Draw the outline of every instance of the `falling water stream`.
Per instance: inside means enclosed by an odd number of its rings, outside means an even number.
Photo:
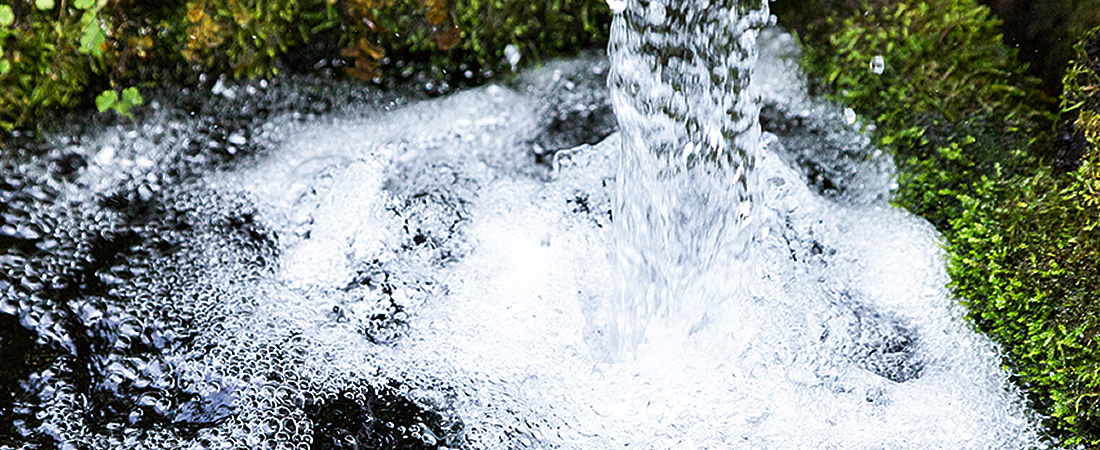
[[[613,23],[609,49],[611,97],[621,129],[622,150],[616,180],[614,222],[619,303],[611,331],[616,351],[629,353],[643,340],[648,321],[661,318],[677,330],[690,330],[708,320],[713,305],[727,298],[749,295],[747,276],[753,269],[751,249],[756,229],[755,205],[760,189],[754,168],[760,147],[759,108],[747,87],[757,57],[755,35],[768,17],[766,2],[741,0],[715,4],[705,1],[627,1]]]
[[[13,399],[0,399],[0,445],[86,448],[490,448],[1009,449],[1042,447],[1035,417],[1002,369],[997,348],[972,330],[949,291],[937,234],[928,223],[890,205],[894,162],[870,143],[868,125],[843,108],[806,95],[792,36],[771,27],[763,4],[705,8],[690,2],[628,0],[615,20],[610,57],[591,55],[546,64],[507,81],[428,100],[306,77],[238,84],[217,80],[208,90],[163,94],[139,121],[47,136],[37,158],[4,162],[0,318],[20,331],[0,342],[18,364]]]

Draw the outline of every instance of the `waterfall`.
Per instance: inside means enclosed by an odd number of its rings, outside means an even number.
[[[754,173],[760,142],[759,106],[747,89],[756,59],[756,35],[769,16],[765,0],[728,0],[716,4],[699,0],[631,0],[612,6],[616,11],[609,44],[611,97],[622,134],[622,149],[618,169],[613,213],[618,291],[609,343],[613,353],[630,352],[644,340],[647,323],[658,316],[689,330],[706,320],[707,306],[730,296],[747,295],[747,276],[752,270],[752,242],[757,225],[758,181]],[[721,275],[705,276],[714,269],[721,269]]]

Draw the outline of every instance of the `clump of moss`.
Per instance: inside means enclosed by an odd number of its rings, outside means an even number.
[[[65,10],[60,14],[56,11],[37,8],[28,1],[0,6],[0,88],[0,126],[7,129],[26,123],[49,108],[72,106],[80,101],[81,93],[91,74],[91,67],[86,56],[79,51],[80,41],[75,38],[82,34],[80,16],[73,11]]]
[[[877,121],[875,137],[895,154],[899,167],[899,190],[894,202],[932,221],[945,235],[953,291],[965,301],[975,325],[1005,347],[1006,361],[1038,410],[1048,416],[1049,431],[1066,445],[1100,446],[1100,196],[1100,31],[1094,30],[1076,47],[1076,57],[1066,75],[1061,116],[1072,124],[1071,134],[1082,137],[1086,149],[1078,167],[1065,170],[1054,165],[1056,106],[1045,99],[1012,50],[1003,45],[995,16],[972,0],[929,0],[913,3],[890,0],[872,0],[855,9],[848,0],[813,0],[817,3],[838,3],[841,13],[814,19],[801,33],[806,68],[826,93]],[[791,18],[806,13],[789,4]]]
[[[1030,177],[1007,180],[988,180],[980,198],[967,199],[972,216],[958,219],[952,251],[956,255],[951,268],[959,292],[968,297],[978,323],[1009,348],[1017,369],[1049,407],[1054,427],[1067,435],[1067,443],[1100,445],[1100,262],[1100,113],[1100,27],[1086,34],[1075,47],[1075,56],[1064,78],[1063,111],[1086,142],[1086,152],[1079,169],[1069,172],[1042,170]]]
[[[1033,393],[1037,404],[1051,414],[1050,426],[1065,437],[1064,444],[1100,445],[1100,262],[1100,170],[1100,154],[1100,27],[1087,34],[1076,47],[1076,59],[1072,61],[1064,79],[1063,107],[1073,126],[1086,140],[1087,152],[1079,169],[1068,173],[1042,167],[1032,175],[1009,178],[988,177],[974,196],[963,197],[967,213],[955,219],[950,249],[953,258],[949,268],[955,290],[968,301],[972,316],[981,328],[1005,345],[1014,368]]]
[[[313,47],[323,49],[317,59],[327,61],[326,66],[346,67],[342,73],[368,80],[426,69],[438,77],[481,79],[510,66],[504,51],[512,46],[523,64],[605,43],[611,14],[602,0],[174,0],[155,3],[136,0],[77,0],[56,3],[52,0],[19,0],[0,9],[0,129],[31,126],[47,112],[112,97],[125,98],[126,87],[159,85],[166,79],[189,79],[189,74],[228,75],[243,78],[270,76]],[[120,108],[108,108],[124,113],[129,110],[126,103]]]
[[[292,46],[309,39],[309,30],[299,27],[332,26],[336,21],[315,23],[302,17],[304,10],[318,10],[328,12],[328,17],[332,16],[333,4],[323,1],[273,0],[189,0],[183,6],[183,14],[174,28],[184,35],[177,37],[181,42],[180,53],[187,62],[201,67],[205,70],[217,73],[229,72],[238,77],[251,77],[267,75],[275,69],[275,61]]]
[[[605,1],[569,0],[545,2],[487,0],[465,0],[456,12],[459,26],[468,31],[459,47],[470,55],[476,55],[478,65],[499,68],[506,59],[505,50],[508,45],[514,45],[523,57],[535,61],[558,55],[571,48],[580,48],[606,45],[606,29],[610,22],[610,13]],[[542,43],[558,43],[549,46]]]
[[[1035,407],[1051,416],[1048,424],[1054,433],[1064,438],[1064,444],[1100,444],[1100,376],[1098,363],[1100,359],[1100,271],[1096,262],[1100,256],[1100,231],[1096,208],[1090,206],[1081,198],[1080,185],[1071,177],[1060,177],[1046,169],[1032,176],[1003,179],[988,177],[975,195],[962,197],[967,211],[955,220],[949,247],[951,258],[949,269],[954,291],[966,300],[970,316],[980,328],[1004,346],[1010,366],[1028,390]]]
[[[427,61],[429,69],[452,79],[475,78],[500,72],[510,67],[506,50],[511,46],[524,64],[572,52],[582,48],[605,46],[611,16],[605,2],[598,0],[565,0],[533,1],[511,0],[405,0],[346,0],[346,9],[354,21],[370,24],[345,49],[345,55],[351,55],[351,71],[358,76],[371,75],[377,70],[384,74],[400,67],[371,63],[385,60],[405,62],[411,60]]]
[[[902,173],[896,203],[924,216],[942,229],[962,211],[957,195],[968,192],[972,184],[997,166],[1019,166],[1024,155],[1019,151],[1026,146],[1024,131],[1034,128],[1038,118],[1036,82],[1025,76],[1012,51],[1002,44],[997,21],[988,9],[971,0],[933,0],[917,2],[878,2],[846,17],[827,17],[820,26],[835,30],[823,36],[807,55],[805,63],[811,72],[821,75],[821,86],[862,115],[874,118],[880,127],[879,140],[895,149]]]

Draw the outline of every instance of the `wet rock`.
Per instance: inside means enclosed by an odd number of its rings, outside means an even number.
[[[617,123],[606,88],[608,64],[604,56],[590,55],[580,60],[568,64],[559,63],[549,75],[550,80],[538,80],[540,108],[538,116],[542,117],[538,132],[532,142],[532,153],[537,163],[551,166],[554,155],[559,151],[586,144],[592,145],[601,141],[617,129]]]
[[[1084,135],[1080,130],[1076,130],[1073,124],[1076,119],[1066,119],[1060,128],[1054,140],[1054,146],[1056,149],[1056,156],[1054,162],[1055,167],[1063,171],[1072,171],[1077,170],[1080,166],[1084,157],[1088,150],[1088,143]]]
[[[833,199],[845,199],[860,202],[880,200],[878,196],[868,198],[860,193],[868,191],[867,187],[883,183],[875,177],[889,172],[873,166],[880,162],[873,158],[877,150],[866,136],[853,133],[846,127],[852,126],[839,107],[822,105],[817,106],[793,105],[797,108],[808,107],[818,111],[793,109],[791,105],[766,103],[761,107],[760,120],[762,129],[777,136],[786,156],[801,170],[809,185],[822,194]]]
[[[28,401],[28,393],[21,384],[33,372],[49,365],[56,356],[56,352],[35,342],[36,338],[34,333],[21,325],[18,317],[7,313],[0,313],[0,359],[3,363],[0,367],[0,445],[13,445],[19,442],[11,440],[22,434],[16,424],[17,422],[24,423],[31,418],[24,404]],[[0,295],[3,295],[3,285],[0,283]]]
[[[858,364],[876,374],[893,382],[902,383],[920,377],[924,364],[919,358],[917,350],[916,333],[900,321],[864,305],[858,305],[851,311],[854,317],[852,334],[856,336],[855,343],[849,350],[851,356]]]
[[[341,393],[306,406],[307,417],[313,422],[313,444],[319,448],[346,449],[389,448],[394,449],[433,449],[456,445],[462,428],[462,424],[419,406],[414,402],[398,394],[391,388],[371,389],[361,394]]]

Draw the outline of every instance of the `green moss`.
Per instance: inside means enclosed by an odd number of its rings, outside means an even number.
[[[1082,201],[1080,187],[1075,176],[1060,176],[1047,169],[1034,175],[1007,178],[987,177],[974,196],[963,196],[966,212],[954,220],[949,249],[951,256],[949,271],[954,289],[966,302],[975,323],[1005,347],[1011,367],[1028,389],[1037,407],[1052,416],[1048,425],[1069,444],[1086,443],[1093,445],[1100,443],[1100,365],[1100,265],[1100,230],[1096,208]]]
[[[172,29],[182,35],[170,37],[181,42],[180,52],[185,60],[210,72],[219,73],[229,72],[239,77],[265,76],[274,73],[275,63],[289,48],[309,39],[308,29],[320,26],[332,26],[336,24],[333,4],[320,0],[189,0],[183,6],[182,23],[173,24]],[[318,17],[304,17],[304,11],[323,11],[329,14]],[[326,17],[333,17],[328,23],[323,22]],[[314,24],[320,17],[322,21]]]
[[[459,5],[457,15],[459,26],[467,31],[460,45],[460,49],[477,56],[480,66],[502,68],[506,61],[504,50],[509,45],[514,45],[527,60],[536,61],[561,54],[569,49],[596,46],[605,46],[607,28],[611,15],[605,1],[575,0],[563,0],[552,2],[539,2],[504,0],[464,0]],[[503,34],[492,30],[509,30]]]
[[[973,317],[980,327],[1006,346],[1014,367],[1052,417],[1050,425],[1070,444],[1100,445],[1100,259],[1100,144],[1100,27],[1082,37],[1064,80],[1063,108],[1086,141],[1086,152],[1080,167],[1071,173],[1042,168],[1032,175],[985,180],[977,196],[964,198],[967,213],[955,220],[950,249],[953,256],[950,269],[955,289],[968,301]]]
[[[895,201],[945,229],[950,219],[963,210],[957,196],[968,193],[976,181],[1000,164],[1002,170],[1012,170],[1025,161],[1026,130],[1035,129],[1040,120],[1035,80],[1026,77],[1013,52],[1002,44],[997,22],[988,9],[972,0],[934,0],[917,2],[876,2],[842,17],[827,15],[803,34],[810,44],[804,61],[809,71],[819,75],[821,86],[835,98],[852,106],[860,114],[875,119],[880,129],[877,136],[884,145],[894,148],[901,168],[900,189]],[[872,69],[872,62],[881,63],[881,74]]]
[[[88,57],[78,52],[79,40],[68,37],[80,36],[82,28],[77,11],[38,10],[30,1],[10,4],[10,19],[6,25],[0,26],[0,68],[3,73],[0,83],[0,126],[7,129],[24,124],[51,108],[72,106],[78,102],[91,73]]]
[[[1048,429],[1066,445],[1100,445],[1100,178],[1100,29],[1092,31],[1076,48],[1076,57],[1066,74],[1062,110],[1088,148],[1078,170],[1056,170],[1050,156],[1057,153],[1046,130],[1054,129],[1055,106],[1036,91],[1036,82],[1026,76],[1014,53],[1002,43],[998,20],[973,0],[928,0],[915,3],[877,0],[855,7],[846,0],[812,0],[837,4],[839,13],[813,18],[801,31],[806,67],[826,93],[877,121],[875,136],[895,153],[899,168],[898,204],[932,221],[945,235],[952,289],[964,302],[975,325],[1005,347],[1007,363],[1040,411],[1049,416]],[[878,56],[885,62],[879,75],[870,64]],[[800,17],[805,11],[788,4],[789,17]]]
[[[381,1],[358,0],[359,5],[350,9],[353,20],[365,20],[374,25],[358,36],[368,44],[356,43],[346,54],[352,55],[352,59],[381,59],[375,56],[387,55],[402,61],[417,60],[430,62],[426,66],[442,75],[452,75],[469,70],[474,73],[499,73],[510,68],[504,50],[512,45],[521,57],[520,66],[587,48],[605,46],[611,16],[604,0],[553,0],[535,1],[513,0],[459,0],[449,3],[445,0]],[[385,74],[397,67],[378,66],[380,73]],[[375,69],[368,64],[364,69]]]
[[[379,0],[175,0],[160,2],[141,2],[133,0],[77,0],[69,2],[19,0],[0,12],[0,128],[35,126],[35,121],[50,110],[90,104],[101,94],[135,86],[156,85],[168,79],[185,79],[190,73],[227,74],[244,78],[271,76],[308,47],[326,49],[317,59],[342,61],[350,75],[369,80],[419,70],[433,71],[437,77],[453,77],[468,70],[486,76],[508,67],[504,53],[509,44],[521,52],[523,64],[605,43],[611,14],[602,0]]]

